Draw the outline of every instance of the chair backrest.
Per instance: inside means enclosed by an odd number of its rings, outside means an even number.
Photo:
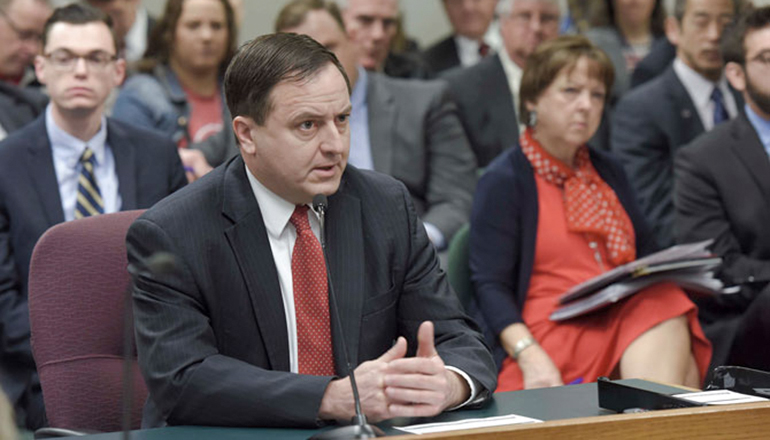
[[[83,430],[119,431],[122,423],[124,324],[126,297],[130,279],[127,269],[125,238],[129,226],[144,210],[137,210],[97,216],[59,224],[46,231],[34,249],[30,266],[29,295],[32,347],[40,377],[49,425],[53,427]],[[138,428],[141,420],[141,409],[148,392],[138,369],[135,347],[133,351],[132,428]]]
[[[448,249],[448,261],[447,276],[450,284],[457,294],[460,301],[467,311],[470,302],[473,296],[473,289],[469,264],[469,247],[470,229],[469,224],[464,224],[455,234],[450,242]]]

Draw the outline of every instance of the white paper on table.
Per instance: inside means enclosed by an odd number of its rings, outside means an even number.
[[[697,393],[687,393],[675,395],[674,397],[700,403],[704,403],[710,405],[726,405],[744,403],[751,403],[768,401],[768,399],[756,396],[743,394],[728,390],[711,390]]]
[[[484,418],[469,419],[451,422],[422,424],[399,427],[395,428],[414,434],[426,434],[478,428],[521,424],[542,423],[542,420],[516,415],[499,416]]]

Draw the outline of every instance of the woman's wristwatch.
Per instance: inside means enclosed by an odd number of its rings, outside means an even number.
[[[537,343],[532,336],[527,336],[517,341],[513,348],[512,359],[517,360],[522,352],[529,347]]]

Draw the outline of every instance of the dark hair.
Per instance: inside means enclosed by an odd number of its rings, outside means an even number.
[[[147,49],[142,60],[137,64],[137,68],[140,72],[151,73],[158,64],[168,64],[171,56],[171,50],[174,44],[176,29],[186,0],[168,0],[163,14],[152,31],[148,40]],[[237,32],[233,10],[228,0],[219,0],[225,11],[226,23],[228,31],[228,42],[226,54],[220,65],[220,74],[225,71],[237,48]]]
[[[685,12],[688,0],[675,0],[673,14],[677,21],[681,23]],[[731,0],[733,7],[734,13],[739,14],[744,8],[744,6],[749,6],[748,4],[744,5],[745,0]]]
[[[350,92],[350,83],[344,69],[334,54],[323,46],[308,36],[291,33],[275,33],[261,36],[247,43],[238,50],[225,74],[224,87],[227,104],[232,116],[249,116],[259,125],[263,125],[272,107],[271,93],[274,87],[283,81],[300,82],[308,80],[329,64],[333,64],[343,76]]]
[[[313,11],[320,10],[328,12],[338,25],[344,34],[345,31],[345,25],[339,8],[335,2],[323,0],[294,0],[285,5],[278,14],[274,26],[275,32],[282,32],[288,29],[296,28],[304,23],[309,13]]]
[[[100,10],[88,5],[74,3],[69,5],[55,9],[52,14],[45,23],[42,38],[42,46],[44,49],[47,44],[49,31],[56,23],[64,23],[76,25],[83,25],[91,23],[104,23],[108,28],[112,37],[116,53],[118,52],[118,40],[113,28],[113,22],[110,16]]]
[[[526,106],[527,102],[535,102],[540,96],[553,82],[562,70],[574,68],[582,57],[594,62],[589,74],[602,81],[607,91],[605,102],[609,99],[610,93],[614,79],[614,69],[612,63],[606,54],[600,49],[592,44],[586,37],[577,35],[565,35],[541,44],[527,59],[520,86],[519,97],[519,120],[526,124],[529,119],[530,113]]]
[[[666,16],[664,6],[662,0],[655,0],[655,4],[652,12],[650,24],[650,33],[656,38],[664,36],[665,34],[664,24]],[[617,28],[617,23],[615,19],[615,6],[614,4],[616,0],[605,0],[607,13],[610,25]]]
[[[748,33],[762,29],[770,26],[770,6],[763,7],[750,10],[738,18],[736,22],[723,32],[721,44],[721,52],[725,63],[732,62],[745,65],[746,59],[746,52],[745,39]]]

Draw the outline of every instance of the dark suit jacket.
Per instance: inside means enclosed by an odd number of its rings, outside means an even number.
[[[455,68],[441,75],[450,85],[450,91],[459,108],[461,121],[476,157],[479,167],[485,167],[504,150],[515,145],[519,137],[517,113],[514,108],[513,99],[499,55],[485,58],[475,65],[465,68]]]
[[[537,190],[534,172],[529,161],[520,148],[516,147],[500,155],[488,168],[480,180],[474,199],[471,223],[470,250],[470,265],[476,300],[475,306],[480,310],[483,321],[489,328],[485,331],[489,344],[496,347],[496,360],[500,362],[504,353],[500,348],[497,340],[501,331],[511,324],[522,322],[522,312],[527,295],[534,262],[539,210]],[[638,257],[654,252],[657,247],[638,206],[634,193],[620,164],[607,153],[594,149],[590,150],[592,164],[603,179],[614,191],[633,224],[636,238],[636,251]]]
[[[317,414],[323,394],[332,377],[309,376],[290,373],[287,328],[278,277],[262,216],[247,177],[243,160],[239,156],[153,207],[131,226],[127,239],[129,261],[142,267],[156,252],[170,252],[179,260],[174,274],[140,276],[133,294],[139,363],[150,392],[144,424],[156,423],[237,426],[317,426]],[[424,320],[434,321],[438,351],[445,363],[460,368],[479,381],[486,391],[496,388],[494,366],[475,324],[464,315],[458,300],[450,288],[403,185],[380,173],[357,170],[349,165],[338,192],[330,197],[326,223],[328,262],[344,329],[342,335],[332,325],[335,362],[339,376],[346,376],[340,342],[345,337],[353,365],[381,356],[400,334],[406,337],[413,354],[417,327]]]
[[[674,208],[673,203],[673,154],[705,130],[693,102],[671,65],[662,75],[637,88],[630,91],[620,100],[615,109],[611,130],[611,149],[621,160],[638,197],[643,211],[661,248],[674,244],[673,225]]]
[[[675,193],[677,242],[689,242],[714,238],[712,250],[725,259],[720,276],[728,285],[741,285],[741,294],[715,298],[703,298],[699,300],[700,314],[707,335],[714,341],[715,357],[726,360],[735,328],[735,321],[727,325],[733,317],[741,315],[753,300],[770,282],[770,235],[767,230],[770,225],[770,160],[754,128],[745,115],[741,114],[738,118],[720,125],[710,132],[699,137],[691,144],[677,152],[675,164],[676,178]]]
[[[30,380],[34,380],[35,365],[31,354],[27,294],[29,265],[33,249],[40,236],[50,227],[64,220],[50,142],[47,135],[44,113],[32,123],[17,131],[0,143],[0,370],[16,372],[16,378],[2,377],[2,385],[13,403],[17,403]],[[107,139],[114,156],[123,210],[146,208],[187,183],[175,146],[169,140],[144,130],[108,118]]]
[[[34,120],[37,116],[43,112],[48,101],[46,96],[34,89],[22,88],[16,86],[0,80],[0,126],[9,134]]]
[[[370,139],[375,170],[392,176],[404,183],[412,197],[418,214],[422,220],[435,226],[441,231],[448,243],[456,231],[468,221],[476,182],[476,162],[458,117],[456,106],[449,96],[446,84],[439,81],[420,81],[395,79],[379,74],[367,73],[367,98]]]
[[[457,67],[461,65],[454,36],[455,35],[451,35],[446,38],[438,42],[424,51],[423,58],[433,72],[437,73]]]
[[[655,40],[648,55],[643,58],[636,66],[631,76],[630,87],[634,88],[641,85],[650,80],[655,78],[664,72],[671,64],[676,56],[676,46],[670,43],[667,38],[663,37]]]

